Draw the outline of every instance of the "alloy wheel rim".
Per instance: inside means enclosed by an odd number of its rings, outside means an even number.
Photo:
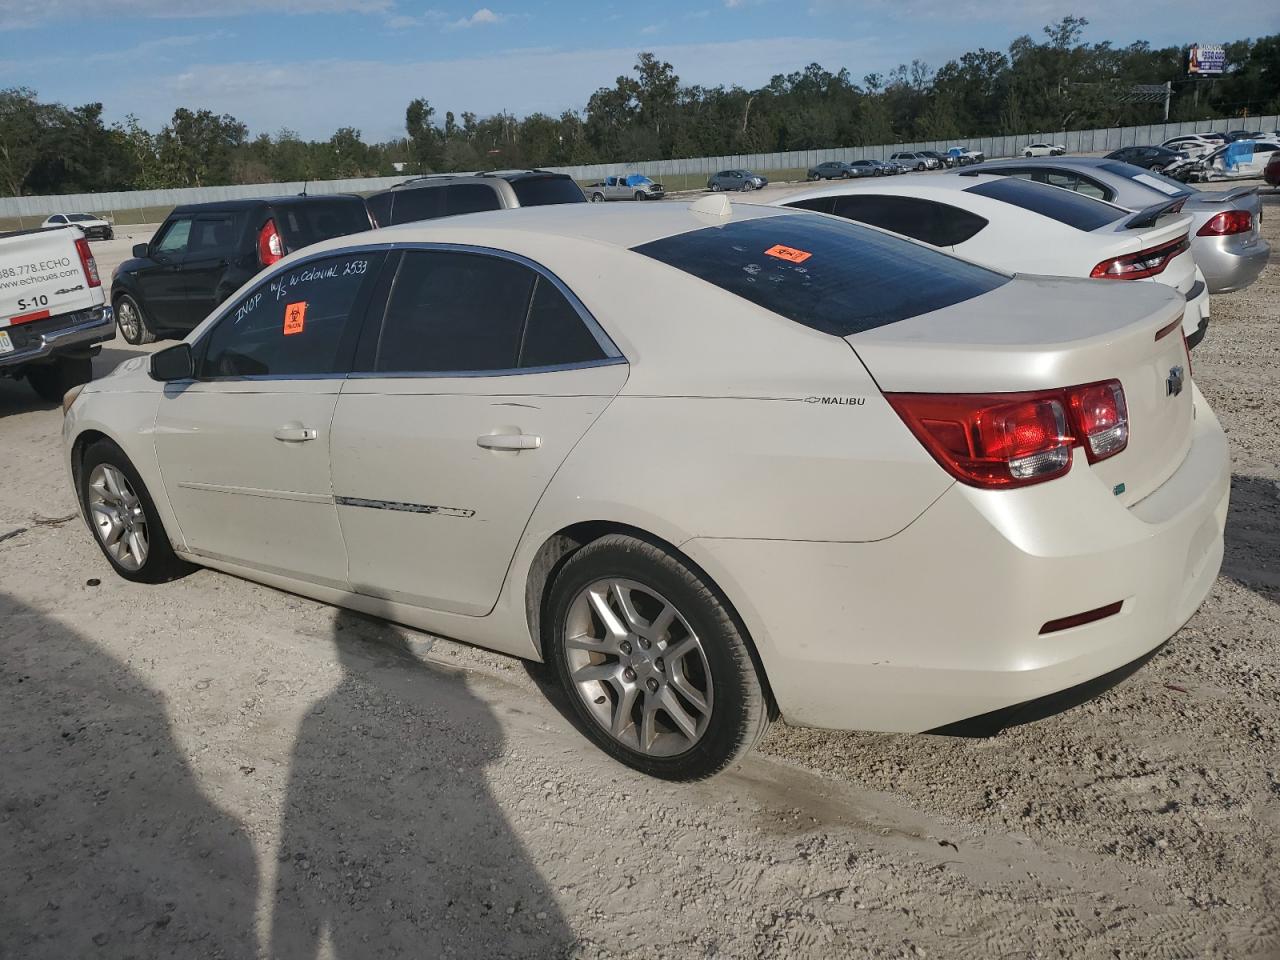
[[[91,471],[88,483],[88,507],[96,534],[109,555],[124,569],[136,572],[146,561],[149,550],[149,540],[147,519],[140,500],[122,471],[110,464],[100,463]]]
[[[131,301],[126,299],[121,301],[118,309],[120,326],[127,340],[133,340],[137,339],[139,331],[138,314]]]
[[[715,704],[711,671],[700,639],[675,605],[649,586],[619,577],[596,580],[581,590],[569,605],[564,631],[564,645],[573,687],[593,720],[615,740],[640,754],[662,757],[673,756],[689,751],[705,734]]]

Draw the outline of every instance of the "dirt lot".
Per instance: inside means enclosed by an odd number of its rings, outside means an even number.
[[[1127,682],[1086,707],[984,740],[827,733],[776,725],[756,757],[711,783],[680,787],[647,780],[607,760],[575,731],[535,672],[507,658],[393,627],[206,570],[160,588],[115,579],[79,520],[61,467],[59,410],[37,403],[24,385],[0,381],[0,958],[763,957],[1280,957],[1280,449],[1275,426],[1280,394],[1280,254],[1266,273],[1249,292],[1215,298],[1210,333],[1195,357],[1195,375],[1231,435],[1235,476],[1224,573],[1203,608],[1152,662]],[[1280,195],[1270,194],[1264,231],[1280,245]],[[135,351],[118,341],[99,358],[100,373]],[[95,246],[107,271],[133,240]]]

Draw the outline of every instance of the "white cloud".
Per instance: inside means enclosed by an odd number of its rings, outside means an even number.
[[[666,21],[645,25],[639,32],[643,35],[654,35],[662,31],[666,25]]]
[[[507,15],[496,13],[489,8],[485,7],[477,10],[469,17],[463,17],[450,23],[451,29],[463,29],[476,26],[497,24],[509,19]]]

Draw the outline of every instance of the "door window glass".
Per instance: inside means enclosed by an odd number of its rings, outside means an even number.
[[[484,255],[443,251],[408,251],[403,257],[388,305],[374,363],[375,372],[444,372],[508,370],[517,367],[522,333],[535,277],[533,270],[512,261]]]
[[[193,257],[209,257],[231,253],[237,247],[238,224],[234,214],[220,214],[218,215],[202,215],[194,222],[188,240],[188,254]]]
[[[193,222],[191,218],[183,218],[172,221],[169,227],[154,248],[153,252],[171,257],[183,254],[187,248],[189,236]]]
[[[581,363],[605,359],[605,354],[592,332],[586,326],[582,318],[556,286],[544,277],[538,276],[530,307],[519,360],[519,367],[533,367]]]
[[[447,196],[446,205],[446,214],[451,216],[500,209],[500,204],[496,191],[487,184],[472,183],[474,184],[453,184],[443,189]]]
[[[437,218],[443,215],[443,190],[439,187],[413,187],[396,192],[391,211],[392,222],[397,224]]]
[[[262,377],[298,376],[345,373],[358,330],[360,294],[379,266],[383,255],[361,253],[307,262],[273,276],[226,312],[208,336],[199,367],[200,379],[255,376]]]
[[[936,246],[950,246],[969,240],[989,222],[985,218],[953,206],[918,198],[864,194],[840,197],[835,201],[834,214],[885,229]]]
[[[60,215],[56,215],[50,218],[50,222],[60,224],[65,224],[68,222],[66,217]]]

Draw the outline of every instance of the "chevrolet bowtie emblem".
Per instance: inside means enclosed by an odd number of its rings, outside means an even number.
[[[1166,381],[1167,396],[1177,396],[1182,392],[1184,381],[1184,369],[1180,366],[1175,366],[1170,369],[1168,377]]]

